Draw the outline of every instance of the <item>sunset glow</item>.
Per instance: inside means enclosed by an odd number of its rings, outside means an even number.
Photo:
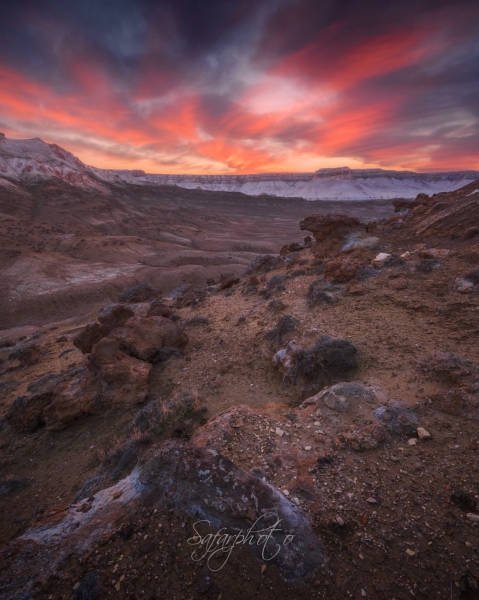
[[[429,170],[479,169],[479,79],[478,4],[460,1],[452,7],[440,2],[403,3],[386,8],[384,3],[343,2],[345,10],[320,8],[311,0],[287,0],[259,3],[238,0],[230,3],[136,2],[123,1],[116,3],[78,3],[81,7],[65,9],[57,2],[21,2],[7,10],[0,27],[0,131],[13,138],[38,137],[65,147],[86,163],[105,168],[143,169],[154,173],[249,173],[269,171],[307,171],[336,166]]]

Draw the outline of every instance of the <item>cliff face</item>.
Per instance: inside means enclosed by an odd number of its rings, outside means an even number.
[[[243,175],[192,175],[146,174],[140,170],[105,170],[87,166],[72,154],[54,144],[47,144],[38,138],[27,140],[11,140],[0,134],[0,184],[7,187],[19,182],[26,183],[59,179],[77,187],[92,188],[98,191],[109,192],[106,184],[173,185],[189,189],[201,189],[211,191],[238,192],[254,196],[265,194],[280,197],[295,197],[310,200],[357,200],[407,198],[414,198],[420,193],[432,194],[442,192],[451,192],[479,178],[479,171],[468,171],[425,173],[376,169],[352,169],[345,167],[298,173],[267,173]]]
[[[414,198],[420,193],[430,194],[453,191],[479,178],[479,171],[467,171],[428,173],[418,173],[407,171],[390,171],[379,169],[361,169],[355,170],[344,167],[336,169],[321,169],[313,173],[270,173],[246,175],[133,175],[127,172],[116,172],[121,179],[129,183],[143,183],[165,185],[174,185],[191,189],[198,188],[213,191],[233,191],[251,195],[265,194],[286,197],[300,197],[309,200],[356,200],[404,198]]]

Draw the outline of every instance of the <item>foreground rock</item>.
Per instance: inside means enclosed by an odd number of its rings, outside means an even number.
[[[123,524],[141,511],[142,507],[165,509],[171,508],[209,523],[214,532],[222,528],[233,536],[242,532],[245,536],[248,530],[263,531],[264,538],[250,536],[253,541],[248,547],[260,561],[277,567],[285,580],[299,582],[313,579],[325,559],[321,543],[312,530],[307,518],[299,508],[270,485],[244,471],[228,459],[213,450],[198,448],[180,440],[170,440],[150,450],[130,475],[114,486],[101,491],[92,497],[57,513],[54,518],[37,523],[8,548],[4,558],[4,581],[0,590],[7,597],[20,597],[42,587],[57,570],[64,559],[72,553],[88,555],[94,543],[121,530]],[[224,556],[217,561],[212,556],[211,565],[221,566]],[[195,551],[195,538],[188,541]]]
[[[348,340],[334,338],[328,335],[322,335],[312,347],[306,348],[300,345],[294,340],[290,341],[287,346],[276,353],[273,358],[273,363],[283,374],[283,380],[295,383],[299,380],[305,385],[323,387],[335,379],[345,377],[357,368],[356,349]]]
[[[134,311],[126,304],[113,304],[101,310],[98,318],[99,322],[88,325],[73,338],[73,342],[86,356],[84,366],[62,375],[49,375],[31,385],[33,394],[17,398],[7,412],[5,419],[17,433],[32,433],[44,425],[51,430],[61,430],[85,415],[97,414],[106,409],[124,408],[144,402],[148,397],[151,363],[167,360],[172,354],[181,352],[189,340],[181,326],[164,316],[134,316]],[[155,301],[150,304],[143,305],[138,302],[135,306],[141,306],[143,314],[152,308],[164,312],[167,307]],[[135,286],[135,297],[142,298],[149,291],[142,288],[138,291]]]
[[[345,382],[336,384],[328,388],[309,398],[302,403],[301,408],[306,408],[307,406],[314,405],[320,407],[325,406],[335,411],[342,412],[347,412],[352,404],[362,403],[371,404],[375,399],[375,394],[367,387],[355,382]]]

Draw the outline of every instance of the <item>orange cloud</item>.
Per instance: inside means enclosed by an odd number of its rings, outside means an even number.
[[[380,94],[371,93],[370,82],[419,64],[444,50],[445,42],[434,26],[405,28],[353,43],[339,51],[335,39],[341,32],[341,25],[325,32],[322,40],[286,58],[247,86],[216,113],[205,104],[210,88],[202,97],[201,86],[193,80],[187,84],[174,73],[157,67],[148,56],[141,62],[135,77],[129,82],[113,80],[105,65],[91,57],[71,60],[66,66],[70,79],[61,91],[0,65],[0,118],[16,137],[39,135],[47,141],[60,143],[88,163],[107,168],[143,168],[150,172],[254,172],[285,169],[302,170],[302,164],[312,165],[317,156],[319,169],[323,158],[331,166],[345,163],[408,168],[475,168],[479,166],[470,146],[459,141],[449,142],[451,150],[448,155],[444,139],[436,140],[433,135],[418,138],[408,134],[403,124],[403,110],[414,93],[408,88],[398,95],[382,88]]]

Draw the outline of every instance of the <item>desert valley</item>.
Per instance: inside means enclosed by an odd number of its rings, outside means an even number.
[[[15,0],[0,7],[0,600],[479,600],[479,3],[475,0],[327,0],[201,0]]]
[[[477,598],[479,555],[479,423],[478,311],[479,307],[479,173],[441,175],[447,190],[408,196],[386,199],[316,200],[181,187],[90,168],[59,147],[36,140],[12,140],[0,139],[1,264],[0,420],[1,595],[6,598],[342,598]],[[273,513],[282,522],[265,545],[239,543],[227,554],[213,551],[206,538],[221,530],[236,535],[260,522],[270,528]]]

